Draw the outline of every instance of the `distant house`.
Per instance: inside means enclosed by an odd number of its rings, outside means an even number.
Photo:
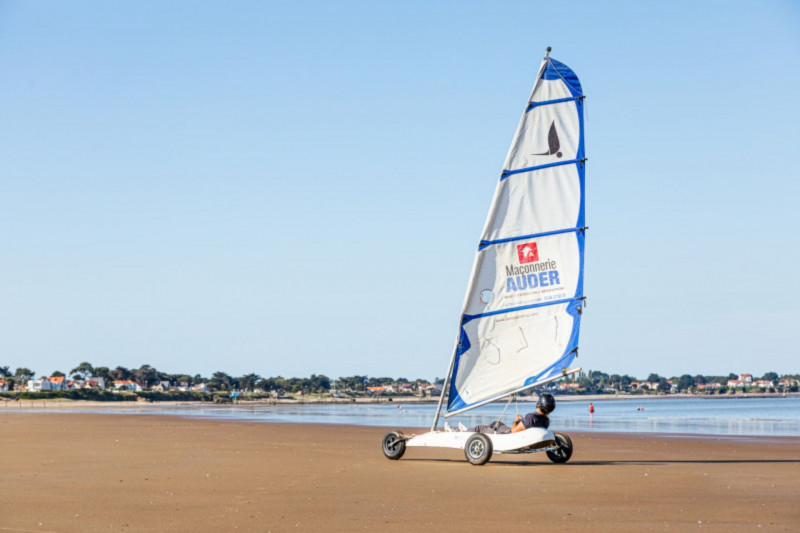
[[[379,395],[383,393],[385,389],[385,387],[381,386],[374,386],[372,387],[367,387],[367,389],[375,395]]]
[[[711,391],[720,389],[723,386],[719,383],[713,382],[711,383],[699,384],[696,386],[697,390],[704,390],[706,391],[711,390]]]
[[[45,377],[34,380],[28,380],[27,389],[32,392],[38,392],[51,390],[51,384],[49,380]]]
[[[105,382],[104,378],[100,377],[96,377],[84,381],[81,388],[88,388],[100,390],[105,390]]]
[[[48,378],[50,385],[51,390],[65,390],[65,376],[60,376],[58,377],[52,377]]]
[[[113,382],[115,392],[129,391],[132,392],[139,392],[143,390],[142,386],[138,383],[130,380],[120,380]]]
[[[441,395],[441,387],[435,384],[430,384],[426,385],[420,385],[420,391],[424,394],[432,397]]]
[[[0,392],[7,392],[9,387],[9,386],[8,382],[4,379],[0,379]]]
[[[152,387],[152,390],[156,391],[161,392],[172,390],[172,387],[170,382],[165,380],[161,381]]]
[[[199,383],[201,384],[193,385],[190,389],[194,392],[208,392],[208,388],[206,383]]]

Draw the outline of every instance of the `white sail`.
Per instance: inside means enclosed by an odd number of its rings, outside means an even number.
[[[584,174],[583,95],[578,77],[565,65],[546,56],[541,66],[533,90],[509,150],[482,235],[463,306],[459,339],[449,377],[448,416],[534,386],[561,374],[576,356],[583,299],[583,270],[585,191]]]

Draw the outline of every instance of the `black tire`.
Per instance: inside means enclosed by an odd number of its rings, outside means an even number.
[[[554,433],[555,442],[558,447],[556,450],[546,452],[547,456],[553,463],[560,464],[568,462],[572,455],[573,451],[573,445],[571,439],[566,434]]]
[[[389,430],[384,436],[382,440],[382,450],[387,459],[393,460],[397,460],[401,458],[405,452],[406,446],[404,437],[402,433],[394,430]]]
[[[476,433],[467,440],[464,449],[466,459],[473,465],[482,465],[489,461],[492,455],[493,447],[491,439],[482,433]]]

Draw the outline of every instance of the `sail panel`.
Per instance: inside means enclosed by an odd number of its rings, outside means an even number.
[[[583,232],[573,231],[543,237],[515,240],[489,246],[478,253],[474,276],[468,291],[463,315],[470,316],[573,298],[582,291],[580,269],[584,238]]]
[[[520,389],[545,379],[569,366],[574,358],[577,345],[580,320],[579,302],[565,303],[482,317],[467,322],[462,329],[462,345],[452,378],[448,410],[453,411]]]
[[[517,174],[499,182],[493,205],[482,238],[485,242],[523,235],[544,233],[582,225],[581,215],[582,182],[578,164],[551,167],[537,171]]]
[[[576,357],[583,298],[585,171],[582,88],[576,75],[564,64],[546,57],[510,147],[482,235],[464,302],[458,344],[449,380],[450,391],[447,409],[450,413],[470,408],[547,380],[560,373]]]
[[[525,113],[521,122],[518,134],[511,148],[504,166],[504,170],[515,170],[559,162],[579,159],[580,135],[580,123],[578,109],[573,100],[548,105],[541,105],[533,108]],[[544,86],[561,83],[557,81],[545,82]]]

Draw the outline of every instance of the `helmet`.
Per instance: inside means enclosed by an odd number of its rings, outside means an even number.
[[[537,404],[537,408],[545,414],[549,414],[555,409],[556,405],[555,399],[552,394],[548,393],[542,393],[539,397]]]

